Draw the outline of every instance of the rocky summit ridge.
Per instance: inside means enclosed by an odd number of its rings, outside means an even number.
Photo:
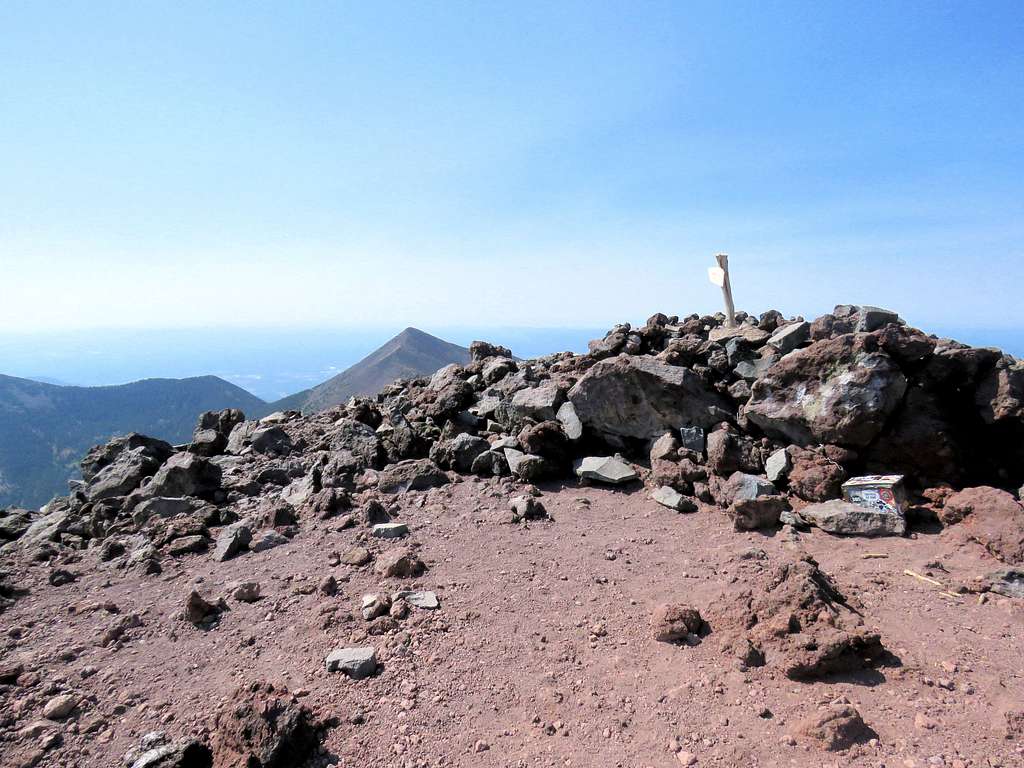
[[[1024,364],[1003,353],[929,336],[885,309],[846,305],[812,322],[771,311],[726,328],[722,316],[651,317],[644,326],[617,325],[582,354],[561,353],[526,361],[486,341],[471,344],[469,360],[312,414],[284,410],[253,421],[237,410],[203,413],[187,446],[132,434],[93,448],[82,461],[82,483],[40,510],[0,513],[0,704],[0,747],[11,765],[241,766],[682,765],[1012,765],[1024,755],[1024,656],[1019,644],[1024,589]],[[856,474],[903,474],[908,498],[903,514],[886,514],[840,501],[841,485]]]

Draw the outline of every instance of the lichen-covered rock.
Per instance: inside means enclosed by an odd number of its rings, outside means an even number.
[[[770,435],[802,445],[829,443],[855,447],[868,445],[882,430],[887,419],[901,402],[907,387],[907,380],[897,364],[879,348],[875,337],[863,334],[846,334],[835,338],[818,341],[806,348],[795,351],[781,360],[753,385],[751,397],[743,410],[744,417]]]

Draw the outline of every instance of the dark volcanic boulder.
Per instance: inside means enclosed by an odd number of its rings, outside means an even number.
[[[378,480],[378,490],[384,493],[400,493],[412,490],[423,490],[443,485],[449,482],[448,476],[433,462],[428,459],[414,459],[399,462],[388,466],[380,472]]]
[[[222,707],[216,718],[212,743],[215,765],[243,768],[294,768],[304,764],[320,747],[320,728],[309,709],[301,704],[286,690],[278,690],[270,683],[258,682],[236,691]]]
[[[141,453],[156,462],[154,470],[174,452],[173,448],[168,442],[136,433],[131,433],[124,436],[116,437],[105,444],[96,446],[90,449],[80,464],[83,480],[87,483],[91,482],[101,470],[110,465],[124,452],[142,449]]]
[[[197,455],[185,452],[173,456],[166,461],[142,490],[146,497],[179,497],[208,495],[220,487],[221,475],[220,467]]]
[[[731,415],[730,404],[711,388],[694,372],[686,368],[669,365],[646,354],[603,361],[593,366],[576,384],[568,394],[578,417],[586,429],[609,444],[620,448],[627,439],[648,441],[656,438],[668,431],[689,425],[707,428]]]
[[[901,402],[907,387],[907,380],[893,360],[879,349],[875,338],[865,334],[846,334],[832,339],[822,340],[786,356],[753,385],[751,397],[744,409],[746,418],[770,435],[800,444],[831,443],[856,447],[868,445],[882,430],[886,420]]]
[[[96,500],[127,495],[138,487],[144,479],[155,474],[164,461],[173,455],[173,450],[169,444],[139,435],[130,435],[126,438],[117,438],[123,441],[111,461],[94,473],[83,490],[85,496],[91,500]],[[134,442],[133,437],[140,438],[144,442],[136,447],[128,447]],[[97,466],[89,460],[95,455],[91,451],[84,464],[89,461],[92,467]],[[109,444],[102,449],[106,457],[110,455]]]
[[[356,471],[379,466],[381,455],[381,445],[380,440],[374,429],[359,421],[346,418],[336,422],[332,436],[331,445],[335,462]]]
[[[228,438],[235,426],[246,420],[242,410],[232,408],[219,411],[209,411],[202,414],[194,431],[192,441],[188,447],[191,452],[204,456],[214,456],[224,452],[227,446]]]

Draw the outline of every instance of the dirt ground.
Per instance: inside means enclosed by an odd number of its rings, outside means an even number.
[[[943,595],[943,589],[904,574],[907,568],[954,589],[999,566],[978,546],[957,544],[938,533],[916,532],[905,538],[841,538],[822,533],[739,533],[715,507],[683,515],[654,504],[640,487],[631,492],[570,484],[541,488],[551,521],[507,524],[508,497],[522,492],[509,481],[468,479],[445,488],[399,497],[395,511],[412,533],[400,542],[371,539],[365,526],[338,530],[337,519],[303,522],[290,544],[216,563],[207,553],[164,559],[164,573],[147,577],[100,562],[94,549],[63,565],[79,579],[59,587],[48,584],[49,565],[16,563],[17,582],[30,590],[0,617],[0,666],[23,665],[24,672],[0,691],[7,727],[0,751],[2,766],[118,766],[146,732],[162,730],[172,737],[208,734],[216,711],[242,683],[260,679],[283,684],[321,719],[337,719],[313,765],[362,766],[998,766],[1024,766],[1024,740],[1008,737],[1005,711],[1024,706],[1024,610],[1019,601],[988,594]],[[793,682],[770,664],[745,670],[724,646],[729,629],[715,624],[739,592],[764,580],[773,566],[804,553],[812,555],[844,594],[859,601],[867,628],[879,633],[892,658],[883,666],[810,683]],[[839,699],[851,703],[878,737],[842,752],[829,752],[800,733],[799,722]],[[371,637],[359,611],[362,595],[402,588],[434,589],[442,602],[438,611],[416,610],[391,633]],[[417,579],[383,579],[372,568],[329,564],[358,542],[375,552],[412,545],[429,570]],[[700,610],[711,629],[698,645],[655,642],[650,619],[657,604],[684,603]],[[359,681],[325,671],[324,658],[332,649],[373,644],[382,665],[378,675]],[[202,630],[180,618],[186,596],[193,588],[212,601],[225,596],[229,608],[213,628]],[[44,721],[41,708],[55,695],[67,691],[79,698],[76,711],[64,722]],[[250,605],[229,598],[230,583],[257,580],[264,597]],[[106,648],[99,644],[104,631],[133,613],[142,621]],[[338,580],[338,594],[329,597],[316,587],[330,574]]]

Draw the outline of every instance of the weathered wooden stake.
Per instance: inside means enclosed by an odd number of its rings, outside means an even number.
[[[732,328],[736,326],[735,315],[735,311],[731,289],[728,265],[728,255],[720,253],[715,256],[718,264],[718,269],[713,269],[709,270],[712,282],[718,285],[722,288],[725,305],[726,323],[727,327]]]

